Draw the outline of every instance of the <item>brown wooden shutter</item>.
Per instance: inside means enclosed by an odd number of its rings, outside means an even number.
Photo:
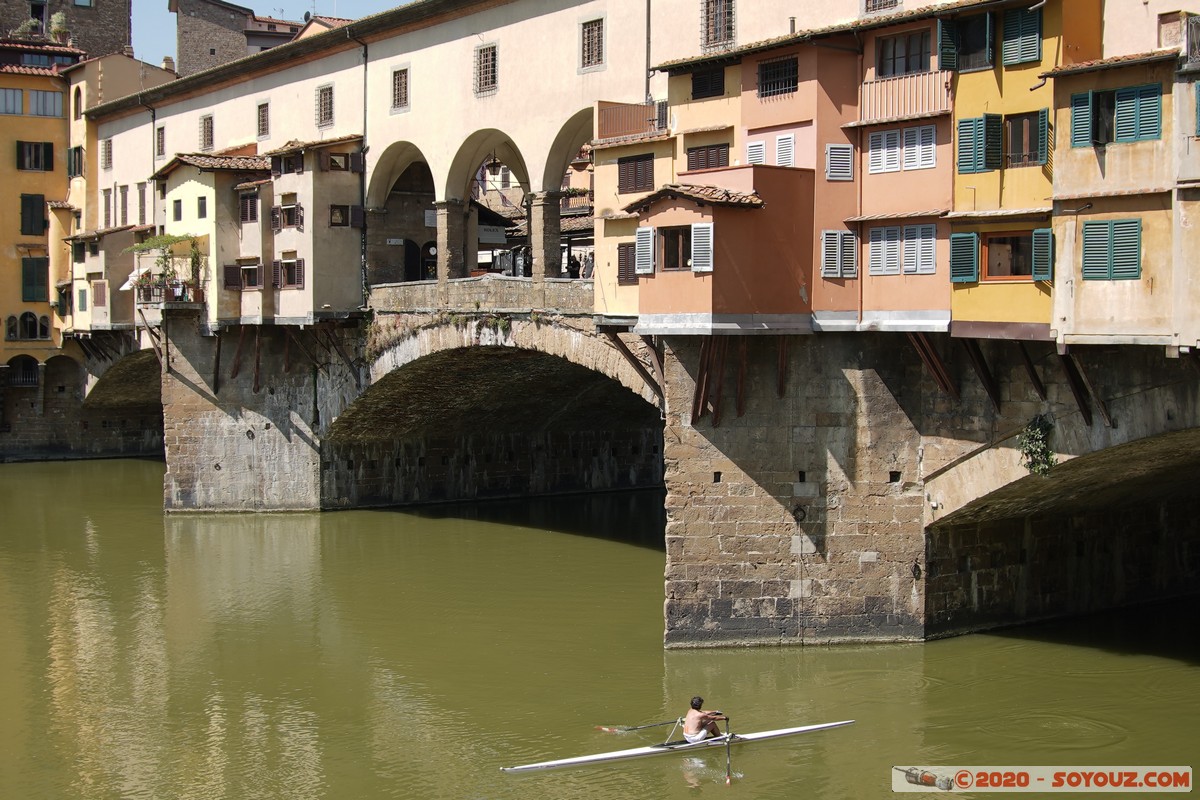
[[[277,155],[275,156],[271,156],[270,162],[271,166],[271,173],[273,177],[278,177],[282,171],[282,157]]]
[[[297,229],[303,231],[304,227],[304,211],[303,206],[298,202],[295,207],[296,223]]]
[[[21,141],[16,141],[16,157],[17,169],[22,170],[26,168],[25,149],[25,142]]]
[[[241,267],[237,264],[227,264],[223,266],[224,276],[224,289],[242,289]]]
[[[349,156],[349,170],[353,173],[361,173],[365,171],[365,155],[361,153],[351,153]]]
[[[298,288],[304,288],[304,281],[305,277],[304,270],[305,264],[304,259],[297,259],[295,263],[295,286]]]
[[[281,230],[282,224],[282,210],[280,206],[273,206],[271,210],[271,222],[272,230],[277,233]]]
[[[280,288],[281,284],[282,262],[278,260],[272,261],[272,286],[275,288]]]
[[[361,229],[366,228],[365,209],[361,206],[351,206],[350,211],[350,226]]]
[[[330,155],[328,151],[324,150],[319,150],[317,153],[317,160],[319,171],[329,171],[330,167]]]
[[[635,270],[635,245],[632,243],[623,243],[617,245],[618,267],[618,281],[619,285],[624,285],[637,284],[638,280]]]

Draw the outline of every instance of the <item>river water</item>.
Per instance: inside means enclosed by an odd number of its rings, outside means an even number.
[[[1193,765],[1199,752],[1200,642],[1196,601],[924,644],[666,652],[662,649],[662,498],[654,492],[443,508],[431,514],[397,510],[285,515],[164,516],[161,510],[162,463],[130,460],[0,466],[0,798],[464,798],[869,798],[890,796],[892,765]],[[732,749],[733,785],[726,788],[724,750],[522,775],[501,774],[500,766],[661,742],[670,726],[621,735],[598,731],[594,726],[647,724],[676,718],[696,692],[729,714],[735,733],[854,718],[850,727]]]

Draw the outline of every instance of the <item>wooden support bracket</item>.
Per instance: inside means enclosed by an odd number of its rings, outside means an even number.
[[[1069,352],[1058,354],[1064,369],[1068,384],[1075,399],[1085,424],[1090,427],[1093,421],[1093,416],[1088,397],[1087,387],[1079,371],[1077,363]]]
[[[262,326],[260,325],[255,327],[254,353],[254,368],[252,388],[252,393],[257,394],[261,388],[260,380],[261,364],[261,340]]]
[[[968,355],[973,367],[992,403],[995,410],[999,413],[1001,404],[999,387],[988,365],[977,339],[960,339]]]
[[[1068,352],[1066,356],[1074,365],[1079,378],[1087,390],[1095,404],[1096,408],[1105,424],[1105,426],[1110,428],[1114,426],[1112,419],[1106,404],[1099,394],[1083,367],[1073,353]]]
[[[220,375],[221,349],[222,339],[220,328],[216,330],[216,341],[214,363],[213,369],[212,386],[214,397],[219,391]]]
[[[239,373],[240,369],[241,358],[244,342],[246,327],[240,325],[239,330],[238,343],[235,351],[233,364],[231,368],[230,379],[236,378]]]
[[[160,341],[156,331],[148,324],[142,309],[138,309],[138,313],[141,318],[146,331],[150,338],[151,344],[161,368],[163,357],[160,346]]]
[[[921,332],[911,332],[907,335],[921,359],[939,387],[945,392],[951,395],[956,401],[960,399],[959,393],[949,375],[941,358],[925,333]]]
[[[606,330],[605,335],[614,347],[634,369],[646,384],[651,387],[661,403],[665,400],[662,384],[652,376],[641,360],[636,357],[615,331]]]
[[[736,415],[739,419],[745,414],[745,376],[747,364],[747,344],[746,337],[743,336],[738,338],[739,360],[736,393]]]
[[[1024,342],[1018,341],[1016,343],[1030,381],[1041,400],[1046,401],[1048,398],[1045,386],[1037,372],[1033,361]]]
[[[778,340],[777,388],[778,397],[783,398],[785,394],[788,363],[788,337],[779,335]]]
[[[721,421],[723,380],[725,369],[725,364],[729,340],[727,336],[717,338],[717,344],[714,345],[717,355],[717,372],[715,390],[711,399],[711,403],[713,410],[713,428],[719,427]]]
[[[297,334],[293,332],[291,326],[285,328],[289,340],[294,342],[301,351],[310,361],[315,369],[324,373],[324,365],[315,358],[310,350],[306,347]]]
[[[361,390],[362,386],[360,373],[353,362],[332,333],[328,328],[323,328],[325,335],[328,339],[330,345],[337,354],[344,362],[354,379],[357,388]]]
[[[702,339],[696,375],[691,420],[693,426],[703,417],[707,409],[707,398],[710,369],[714,344],[713,338],[710,334]]]
[[[641,338],[647,349],[656,381],[660,387],[665,386],[665,382],[663,356],[660,341],[654,337],[644,335]]]

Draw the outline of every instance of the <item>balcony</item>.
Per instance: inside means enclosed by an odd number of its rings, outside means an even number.
[[[635,136],[655,133],[667,129],[666,101],[639,104],[599,103],[597,109],[597,139],[601,140],[629,136]]]
[[[860,123],[879,122],[929,116],[950,112],[952,106],[951,87],[952,72],[947,71],[932,71],[898,76],[892,76],[864,82],[861,88]]]
[[[183,303],[202,304],[204,300],[204,286],[193,286],[190,281],[178,280],[155,280],[147,283],[139,283],[135,288],[137,305],[161,305],[167,303]]]
[[[593,204],[593,193],[589,191],[582,193],[570,193],[565,195],[560,202],[560,213],[564,215],[581,215],[590,214]]]

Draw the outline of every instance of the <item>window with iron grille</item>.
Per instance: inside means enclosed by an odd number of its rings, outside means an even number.
[[[585,69],[604,65],[604,19],[597,19],[584,22],[581,26],[581,67]]]
[[[633,242],[617,244],[618,278],[618,285],[637,285],[638,280],[635,268],[635,246]]]
[[[865,0],[864,13],[872,13],[896,8],[900,5],[900,0]]]
[[[796,57],[790,57],[760,63],[758,67],[758,97],[765,97],[777,96],[796,92],[798,88],[798,61]]]
[[[106,138],[101,141],[100,164],[101,168],[107,170],[112,169],[113,165],[112,148],[112,138]]]
[[[729,145],[726,143],[716,144],[689,148],[687,152],[687,167],[689,171],[729,167]]]
[[[880,38],[878,42],[876,72],[879,77],[899,76],[909,74],[928,72],[930,68],[931,40],[929,29],[897,36]]]
[[[1007,144],[1006,161],[1008,167],[1019,167],[1045,164],[1048,157],[1049,132],[1048,127],[1049,109],[1044,109],[1039,111],[1023,114],[1009,115],[1005,117],[1005,123]]]
[[[155,151],[156,157],[164,157],[166,152],[165,135],[165,126],[160,126],[156,128],[155,137]]]
[[[723,67],[713,69],[696,71],[692,73],[692,99],[695,100],[714,97],[722,97],[725,93],[725,71]]]
[[[262,103],[257,106],[257,138],[267,138],[270,134],[270,110],[269,103]]]
[[[714,49],[731,46],[734,42],[735,36],[735,5],[734,0],[702,0],[702,22],[701,43],[703,48]]]
[[[331,85],[326,85],[318,88],[316,92],[316,120],[318,127],[327,127],[332,125],[334,121],[334,87]]]
[[[618,159],[618,194],[647,191],[652,191],[654,187],[654,178],[653,174],[654,158],[652,153]]]
[[[200,118],[200,126],[199,145],[201,150],[213,150],[213,119],[212,115],[205,115]]]
[[[392,74],[392,101],[391,106],[392,110],[407,110],[410,104],[409,93],[409,68],[405,68],[395,69]]]
[[[474,54],[474,91],[477,97],[495,93],[498,88],[498,47],[495,43],[476,47]]]
[[[103,189],[103,227],[108,228],[112,227],[112,213],[113,215],[112,203],[113,199],[112,194],[112,189]]]

